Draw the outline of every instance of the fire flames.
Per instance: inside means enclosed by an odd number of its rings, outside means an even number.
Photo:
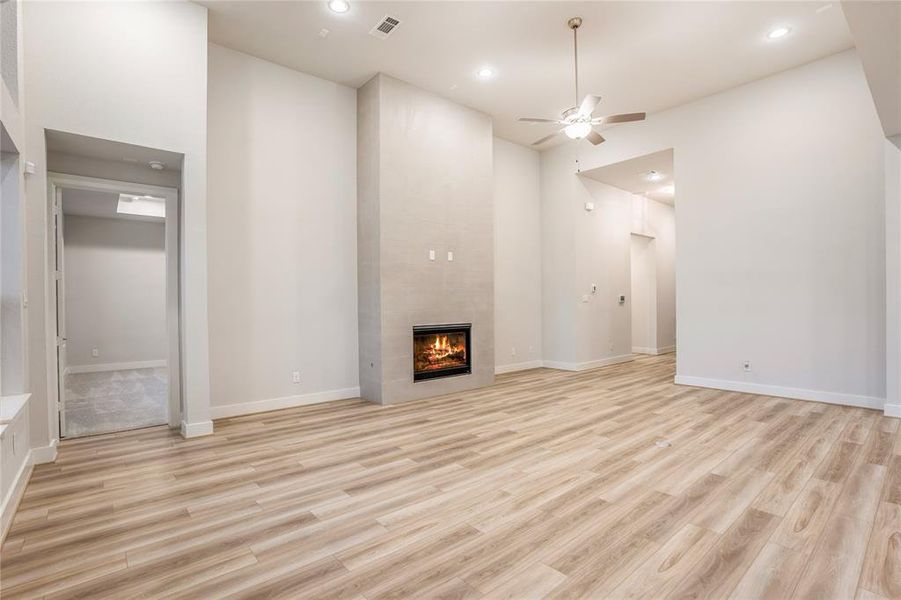
[[[462,334],[451,334],[449,335],[435,335],[433,339],[424,337],[416,340],[414,355],[414,365],[417,371],[422,371],[440,369],[462,365],[466,365],[466,356],[465,339]]]

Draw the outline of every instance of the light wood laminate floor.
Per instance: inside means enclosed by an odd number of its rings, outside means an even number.
[[[217,421],[215,436],[185,441],[161,428],[62,442],[57,463],[36,467],[1,555],[2,598],[286,597],[333,598],[769,598],[901,598],[901,443],[898,421],[868,410],[672,385],[674,357],[663,356],[581,373],[538,370],[500,376],[493,388],[389,407],[345,401]]]

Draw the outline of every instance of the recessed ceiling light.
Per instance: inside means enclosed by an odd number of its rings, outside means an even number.
[[[786,36],[791,32],[791,28],[787,26],[777,26],[769,31],[767,34],[767,39],[774,40],[782,38]]]
[[[493,78],[495,74],[494,70],[488,67],[483,67],[477,71],[477,75],[480,79],[487,80]]]
[[[663,174],[654,170],[652,170],[644,174],[645,179],[650,182],[655,182],[660,181],[665,178]]]
[[[345,0],[329,0],[328,5],[330,9],[334,12],[339,13],[344,13],[348,11],[350,7],[349,1]]]

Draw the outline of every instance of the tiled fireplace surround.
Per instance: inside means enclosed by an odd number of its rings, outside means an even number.
[[[367,400],[387,404],[466,390],[491,384],[494,377],[492,130],[490,117],[380,73],[358,90],[358,275],[361,396]],[[413,326],[471,322],[472,373],[413,382]]]

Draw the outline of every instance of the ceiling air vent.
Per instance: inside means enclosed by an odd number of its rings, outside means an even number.
[[[385,15],[381,22],[371,29],[369,34],[380,39],[385,39],[400,25],[401,21],[388,15]]]

